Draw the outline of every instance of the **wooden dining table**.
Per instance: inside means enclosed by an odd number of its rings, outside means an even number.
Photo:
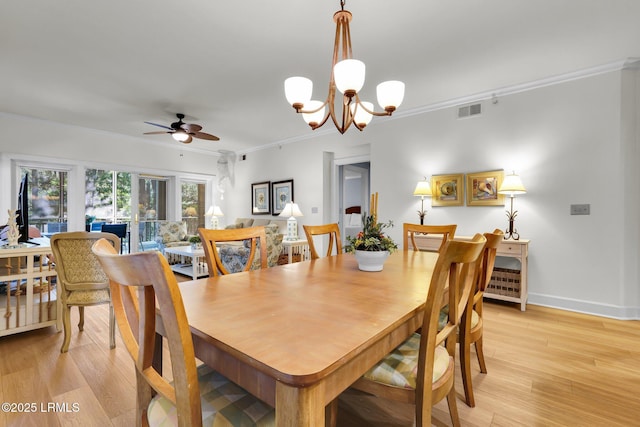
[[[387,259],[382,272],[359,271],[354,255],[345,254],[248,272],[213,277],[179,283],[198,358],[265,402],[275,407],[277,426],[323,426],[325,422],[325,407],[377,362],[402,342],[421,325],[428,288],[437,258],[437,253],[397,251]]]

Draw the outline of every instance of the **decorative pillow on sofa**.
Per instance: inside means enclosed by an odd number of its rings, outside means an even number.
[[[234,229],[243,228],[244,224],[242,222],[238,223],[237,222],[233,224],[231,224],[226,226],[225,229]]]
[[[237,228],[252,227],[253,225],[253,223],[254,219],[252,218],[237,218],[235,222],[237,224],[243,224],[243,226]]]

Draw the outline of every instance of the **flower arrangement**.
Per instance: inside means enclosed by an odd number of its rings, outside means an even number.
[[[201,240],[199,236],[198,235],[194,235],[190,237],[189,237],[188,241],[193,244],[196,244],[201,243]]]
[[[383,230],[387,228],[392,228],[393,224],[391,220],[385,223],[378,223],[373,215],[367,216],[365,212],[362,216],[363,230],[358,233],[356,237],[347,236],[347,244],[345,248],[346,252],[353,253],[356,251],[387,251],[392,254],[398,247],[396,243],[389,237],[384,234]]]

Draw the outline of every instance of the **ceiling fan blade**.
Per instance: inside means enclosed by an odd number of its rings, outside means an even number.
[[[181,125],[181,128],[190,134],[200,131],[202,128],[203,127],[197,124],[189,124],[185,123]]]
[[[153,132],[147,132],[143,134],[145,135],[162,134],[170,134],[173,132],[161,131],[157,131]]]
[[[144,123],[159,127],[161,127],[170,130],[175,130],[170,127],[163,125],[145,121]]]
[[[195,132],[191,134],[191,135],[196,138],[214,141],[219,141],[219,137],[207,133],[201,132]]]

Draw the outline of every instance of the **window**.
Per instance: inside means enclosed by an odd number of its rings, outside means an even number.
[[[182,220],[187,223],[187,234],[197,234],[197,228],[205,228],[205,191],[206,185],[203,183],[187,181],[183,181],[181,187],[181,200]]]
[[[43,233],[50,233],[62,231],[66,231],[67,221],[67,203],[68,195],[67,191],[68,179],[68,171],[52,169],[23,166],[20,169],[20,176],[23,177],[28,172],[29,178],[28,186],[30,195],[29,200],[29,225],[37,228]]]
[[[99,170],[97,169],[87,169],[85,175],[85,218],[88,226],[92,223],[129,223],[131,220],[131,174],[123,172]]]

